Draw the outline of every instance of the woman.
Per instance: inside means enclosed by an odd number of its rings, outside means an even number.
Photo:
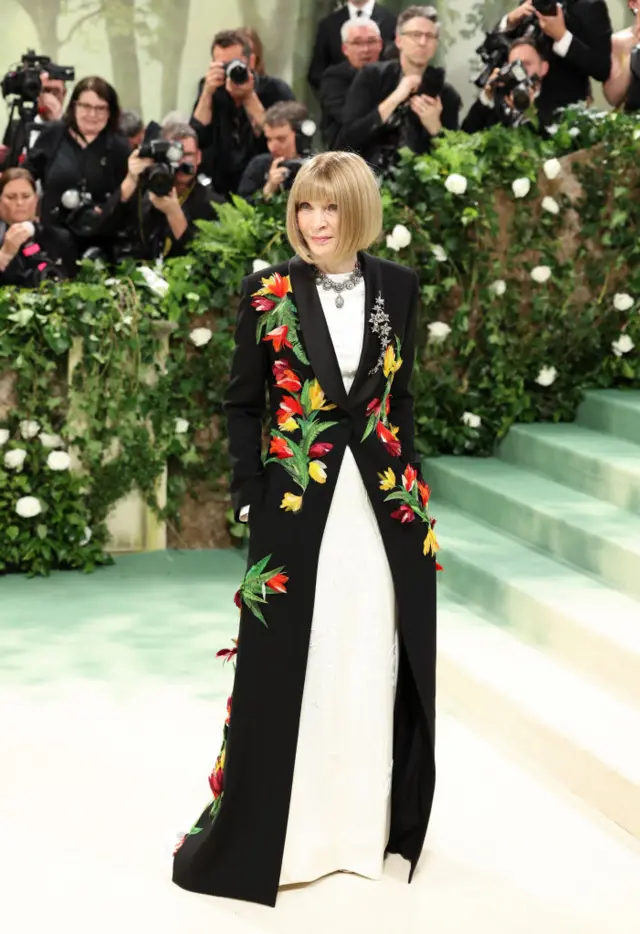
[[[419,287],[415,273],[363,252],[381,232],[381,203],[375,177],[356,154],[332,152],[315,156],[300,169],[288,200],[288,238],[297,255],[289,262],[246,278],[236,333],[236,347],[226,400],[235,515],[250,513],[249,568],[235,600],[241,608],[236,676],[223,749],[209,782],[215,798],[176,849],[173,881],[194,891],[274,905],[279,885],[307,882],[340,869],[379,879],[385,852],[400,853],[411,863],[410,880],[421,852],[434,792],[435,599],[436,543],[427,509],[429,493],[415,464],[413,406],[408,387],[414,356]],[[260,450],[266,381],[269,390],[271,426],[269,454],[263,467]]]
[[[72,238],[65,230],[51,226],[43,226],[37,221],[38,199],[34,179],[26,169],[12,168],[5,171],[0,178],[0,217],[4,223],[0,227],[0,285],[35,287],[46,279],[62,279],[72,277],[75,273],[75,252]]]
[[[129,152],[128,143],[119,132],[120,107],[116,90],[100,77],[89,77],[81,80],[74,89],[63,120],[50,125],[40,135],[27,160],[27,167],[42,186],[42,200],[41,215],[44,223],[63,223],[72,234],[81,252],[94,245],[108,250],[114,235],[108,226],[119,187],[126,175]]]
[[[614,107],[624,106],[625,111],[630,113],[640,111],[640,79],[636,76],[635,81],[631,66],[632,52],[640,40],[640,6],[637,0],[628,0],[628,8],[635,18],[634,25],[616,33],[612,37],[612,66],[609,78],[603,85],[604,94],[608,103]]]

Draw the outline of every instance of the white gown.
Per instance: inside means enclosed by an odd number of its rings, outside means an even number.
[[[291,799],[280,885],[307,882],[336,871],[348,871],[377,880],[381,875],[389,828],[393,722],[397,659],[395,598],[391,573],[375,517],[350,448],[346,448],[320,549],[313,618]],[[335,307],[335,292],[318,291],[347,391],[353,382],[362,350],[365,318],[365,294],[362,280],[354,290],[342,293],[346,302],[341,309]],[[338,275],[330,277],[338,282],[347,277]]]

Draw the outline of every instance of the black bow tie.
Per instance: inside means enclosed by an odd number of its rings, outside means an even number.
[[[362,16],[363,15],[363,11],[361,10],[357,10],[356,15],[358,17]]]

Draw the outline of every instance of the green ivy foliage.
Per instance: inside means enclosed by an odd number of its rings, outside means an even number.
[[[634,345],[640,344],[636,296],[640,296],[638,126],[631,117],[579,111],[571,113],[548,141],[526,130],[496,128],[480,135],[446,134],[429,156],[404,155],[393,177],[382,186],[385,235],[371,251],[417,269],[423,295],[414,382],[417,446],[423,454],[489,455],[515,421],[572,420],[586,388],[640,386],[640,367]],[[233,334],[241,282],[256,258],[274,264],[290,256],[284,224],[284,196],[252,207],[239,199],[221,207],[219,222],[204,223],[190,254],[149,272],[126,264],[115,274],[90,263],[73,283],[47,284],[36,291],[0,289],[0,439],[9,434],[0,447],[0,570],[44,574],[57,567],[90,570],[105,561],[106,521],[113,504],[134,488],[160,516],[175,523],[186,491],[201,483],[226,496],[227,460],[222,403],[233,347]],[[51,470],[46,436],[55,434],[76,461],[76,470]],[[572,154],[559,178],[550,182],[542,171],[545,160]],[[169,467],[168,503],[163,510],[158,505],[157,484],[166,463]],[[41,511],[28,518],[15,511],[24,496],[37,499]],[[516,199],[511,184],[518,179],[530,181],[530,193]],[[530,272],[540,266],[550,268],[549,280],[537,283]],[[554,197],[557,214],[541,208],[542,195]],[[620,292],[633,298],[633,306],[621,311]],[[574,175],[574,192],[565,186],[569,161]],[[25,438],[25,422],[37,422],[37,433]],[[26,451],[22,465],[16,467],[15,448]],[[401,238],[388,235],[401,224]]]

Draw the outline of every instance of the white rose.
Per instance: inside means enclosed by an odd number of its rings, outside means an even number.
[[[560,162],[557,158],[552,158],[544,161],[543,170],[547,179],[552,180],[558,177],[562,170],[562,166]]]
[[[175,418],[175,430],[176,434],[185,434],[189,429],[189,423],[187,419],[181,418]]]
[[[544,265],[534,267],[531,271],[531,278],[536,282],[540,284],[547,282],[551,276],[551,268],[545,265]]]
[[[39,439],[44,448],[51,449],[62,447],[64,443],[61,437],[56,434],[50,434],[45,432],[41,432]]]
[[[26,441],[37,436],[40,430],[40,424],[36,421],[24,420],[20,422],[20,434]]]
[[[391,234],[387,236],[386,241],[388,248],[398,251],[406,247],[411,243],[412,235],[406,226],[399,224],[394,226]]]
[[[0,446],[4,445],[8,441],[10,437],[10,433],[8,429],[0,429]]]
[[[190,340],[197,348],[205,345],[212,339],[212,332],[209,328],[203,327],[193,329],[190,333]]]
[[[627,311],[634,305],[634,299],[627,293],[616,293],[613,300],[614,308],[619,311]]]
[[[265,269],[271,265],[269,263],[263,260],[258,258],[259,259],[254,259],[252,267],[252,272],[256,273]]]
[[[579,136],[580,134],[580,129],[577,127],[571,127],[568,132],[569,132],[570,137],[575,138]]]
[[[471,428],[476,429],[480,427],[482,422],[481,417],[473,413],[466,411],[468,412],[464,412],[461,420],[466,426]]]
[[[64,471],[69,469],[71,465],[71,459],[68,453],[61,451],[53,451],[48,455],[47,464],[50,469],[56,471]]]
[[[448,259],[447,254],[443,247],[439,245],[433,245],[432,248],[432,252],[437,262],[444,262]]]
[[[85,528],[83,537],[80,541],[78,546],[83,547],[89,543],[92,537],[92,530],[87,526]]]
[[[461,195],[466,192],[468,183],[466,177],[457,173],[452,173],[447,178],[444,183],[447,190],[453,194],[457,195]]]
[[[557,375],[557,371],[555,367],[551,366],[552,367],[542,367],[539,372],[536,381],[540,386],[546,387],[550,386],[555,382]]]
[[[618,339],[612,342],[612,349],[615,355],[619,357],[629,352],[634,349],[635,345],[630,336],[626,334],[622,334]]]
[[[39,500],[35,497],[31,496],[21,497],[17,502],[14,511],[22,518],[32,518],[38,515],[42,512],[42,507]]]
[[[19,449],[13,449],[6,452],[4,458],[4,464],[9,469],[17,469],[21,468],[26,458],[27,454],[26,450],[17,448]]]
[[[451,332],[451,327],[445,322],[436,321],[428,324],[429,337],[429,341],[433,343],[440,343],[444,341]]]
[[[553,136],[558,132],[559,126],[555,124],[554,124],[547,126],[546,131],[549,135]]]
[[[169,288],[168,282],[154,270],[146,266],[140,266],[139,270],[147,285],[155,294],[161,297],[165,296]]]
[[[557,215],[560,211],[560,206],[556,200],[550,196],[545,196],[542,201],[541,205],[542,209],[552,214]]]
[[[530,178],[522,177],[513,181],[512,186],[513,193],[516,198],[524,198],[530,192],[531,186]]]
[[[505,294],[507,286],[505,281],[501,279],[497,279],[491,284],[490,289],[496,296],[501,296]]]

